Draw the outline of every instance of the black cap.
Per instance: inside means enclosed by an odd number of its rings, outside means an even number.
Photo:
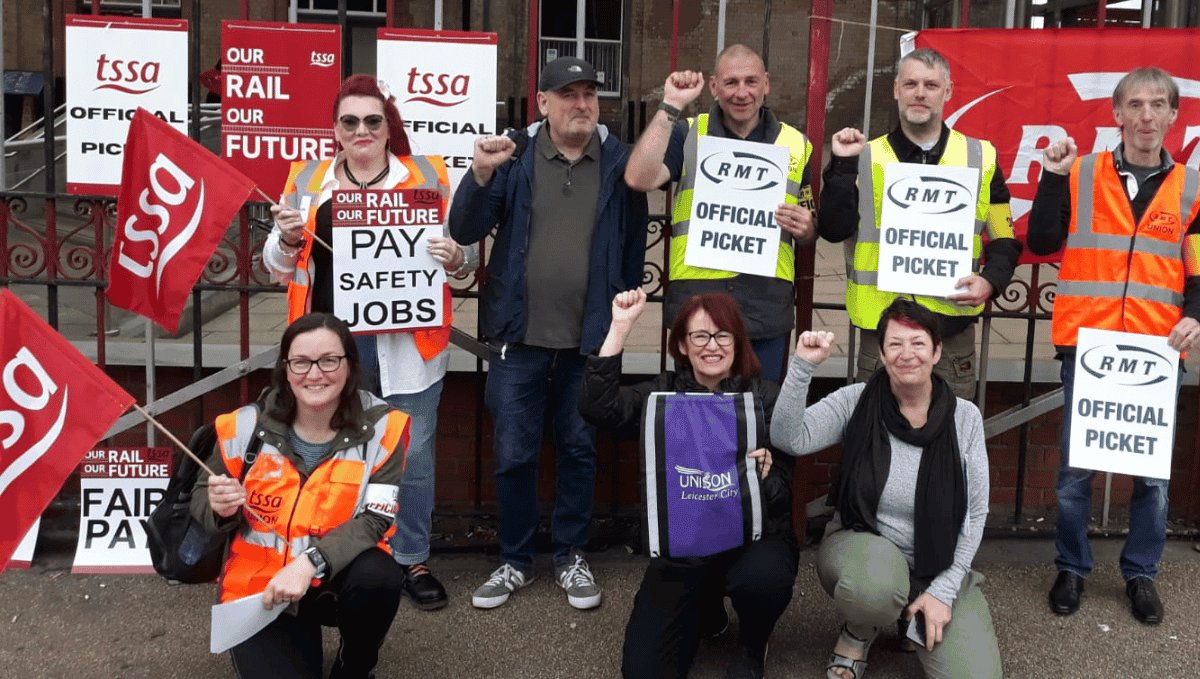
[[[538,87],[539,92],[559,90],[575,82],[591,82],[597,85],[602,84],[593,66],[585,61],[576,57],[562,57],[543,65]]]

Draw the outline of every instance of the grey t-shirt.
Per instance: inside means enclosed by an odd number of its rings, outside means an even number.
[[[587,290],[591,241],[595,225],[600,183],[600,141],[595,132],[580,158],[571,163],[558,150],[550,138],[548,123],[542,125],[535,138],[534,177],[530,210],[531,220],[527,259],[528,293],[528,322],[524,344],[556,349],[580,346],[585,299]]]

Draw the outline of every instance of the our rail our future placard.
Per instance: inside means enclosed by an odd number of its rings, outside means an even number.
[[[384,191],[342,190],[333,193],[334,313],[346,321],[354,334],[375,334],[441,326],[443,322],[443,288],[446,278],[444,267],[428,252],[430,238],[443,235],[443,195],[439,189],[413,188]]]

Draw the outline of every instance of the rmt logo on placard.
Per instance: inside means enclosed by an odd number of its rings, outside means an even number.
[[[894,183],[887,191],[888,200],[902,209],[911,209],[921,214],[950,214],[966,208],[970,205],[967,200],[971,195],[971,191],[960,183],[944,178],[928,176],[915,176],[904,178]]]
[[[160,62],[117,59],[109,59],[108,54],[101,54],[97,60],[96,80],[101,83],[94,89],[110,89],[130,94],[143,94],[159,88]]]
[[[1133,387],[1153,385],[1168,379],[1174,375],[1175,363],[1154,351],[1133,345],[1116,344],[1093,347],[1080,355],[1080,365],[1090,374],[1099,379],[1110,380],[1116,386]]]
[[[785,174],[783,169],[765,157],[745,152],[720,151],[704,158],[700,164],[700,172],[711,181],[729,189],[743,191],[756,191],[768,189],[778,185],[783,181]]]
[[[458,105],[468,100],[470,76],[465,74],[436,73],[432,72],[419,72],[415,66],[408,72],[407,91],[411,96],[405,102],[421,102],[441,107],[449,107]]]

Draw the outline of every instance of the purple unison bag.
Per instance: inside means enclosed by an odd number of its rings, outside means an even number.
[[[763,506],[756,464],[746,453],[763,446],[765,427],[763,414],[752,393],[727,394],[656,392],[649,395],[643,414],[642,449],[645,499],[645,530],[650,557],[703,557],[735,548],[762,537]]]

